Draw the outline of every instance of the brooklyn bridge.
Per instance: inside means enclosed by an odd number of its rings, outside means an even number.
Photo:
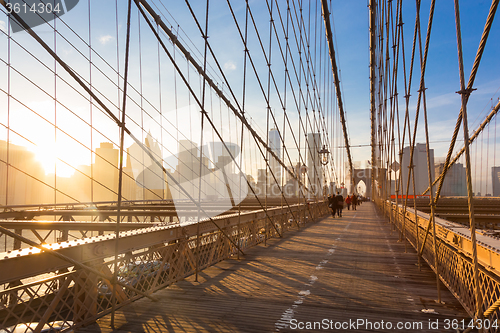
[[[430,332],[500,332],[500,135],[497,131],[497,114],[500,108],[500,23],[495,17],[499,1],[374,0],[345,2],[322,0],[203,1],[129,0],[0,0],[0,332],[289,332],[293,331]]]

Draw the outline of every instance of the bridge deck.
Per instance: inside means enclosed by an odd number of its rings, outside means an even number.
[[[364,203],[355,211],[345,211],[342,218],[329,217],[302,230],[268,242],[267,247],[263,245],[247,250],[245,260],[227,260],[200,272],[198,283],[191,277],[155,294],[159,302],[142,299],[117,311],[115,321],[116,332],[171,332],[175,331],[192,332],[208,331],[215,332],[251,332],[292,331],[287,323],[314,322],[326,320],[340,323],[365,319],[365,324],[357,327],[359,331],[385,332],[389,321],[396,328],[397,323],[421,322],[423,326],[402,331],[436,331],[429,328],[429,319],[433,323],[439,319],[441,331],[453,331],[443,329],[446,320],[467,318],[467,314],[453,296],[442,286],[442,298],[445,304],[438,304],[434,301],[437,297],[435,276],[427,266],[417,269],[415,252],[408,245],[408,253],[404,253],[404,244],[399,242],[397,232],[390,232],[390,225],[377,215],[374,204]],[[79,332],[112,332],[109,315]],[[371,330],[366,322],[370,321],[373,325]]]

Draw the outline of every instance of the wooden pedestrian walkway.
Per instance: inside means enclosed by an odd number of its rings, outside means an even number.
[[[226,260],[201,272],[197,283],[192,276],[156,293],[159,302],[142,299],[118,310],[116,314],[114,331],[110,326],[110,314],[96,323],[77,332],[294,332],[335,331],[384,332],[392,331],[409,332],[455,332],[451,328],[447,329],[447,323],[468,318],[467,314],[445,287],[441,285],[443,305],[435,303],[437,296],[435,275],[425,264],[420,271],[416,264],[416,254],[409,245],[407,254],[403,242],[398,242],[399,235],[391,229],[391,225],[379,215],[372,203],[364,203],[355,211],[345,211],[342,218],[328,217],[297,232],[291,232],[282,239],[274,239],[246,251],[245,258]],[[439,330],[434,329],[437,322]]]

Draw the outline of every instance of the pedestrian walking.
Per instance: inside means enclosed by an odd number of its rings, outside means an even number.
[[[329,206],[328,206],[330,209],[333,217],[335,217],[335,216],[337,212],[337,200],[335,196],[334,195],[330,195],[329,197],[328,195],[328,200]]]
[[[345,200],[346,204],[348,210],[350,210],[351,202],[351,197],[348,195]]]
[[[337,215],[340,217],[342,217],[342,212],[344,203],[344,199],[342,195],[339,193],[338,192],[336,197],[337,201]]]
[[[356,210],[358,203],[358,199],[357,195],[353,194],[352,197],[352,204],[353,210]]]

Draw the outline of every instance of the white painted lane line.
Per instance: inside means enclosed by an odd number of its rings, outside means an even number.
[[[298,293],[297,301],[296,299],[293,305],[289,308],[283,312],[280,319],[275,323],[276,332],[278,332],[282,329],[288,328],[290,323],[294,316],[295,312],[299,305],[303,304],[305,298],[311,294],[310,290],[303,290]],[[318,277],[314,275],[311,275],[309,281],[304,285],[311,287],[318,279]],[[323,259],[315,268],[316,270],[320,270],[324,268],[323,266],[328,263],[328,259]],[[332,244],[332,248],[327,250],[326,256],[330,256],[334,254],[337,246],[336,244]],[[357,212],[351,219],[343,230],[346,231],[356,216]],[[342,235],[341,235],[334,240],[338,242],[341,240]]]

